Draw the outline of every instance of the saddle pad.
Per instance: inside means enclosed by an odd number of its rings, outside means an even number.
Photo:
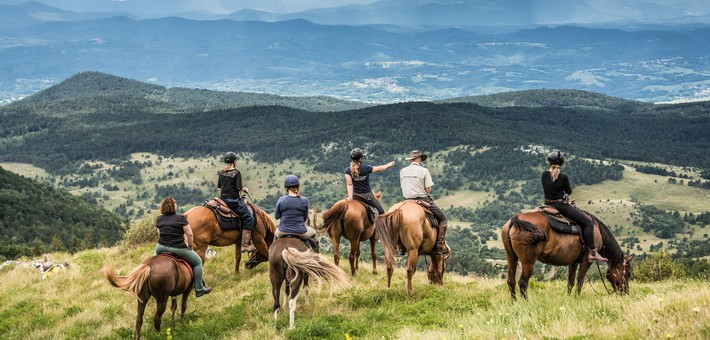
[[[580,227],[576,224],[571,221],[566,219],[561,221],[558,217],[550,215],[546,213],[540,213],[545,216],[550,224],[553,230],[562,233],[580,235]]]
[[[168,253],[162,253],[158,255],[168,257],[179,263],[181,263],[187,267],[191,277],[192,278],[194,279],[194,274],[193,269],[187,261],[175,255]]]
[[[226,231],[237,230],[241,229],[241,221],[237,215],[232,211],[230,209],[228,214],[225,214],[224,209],[229,209],[227,205],[222,201],[218,198],[214,198],[216,199],[206,201],[203,206],[208,208],[212,210],[216,218],[221,229]]]

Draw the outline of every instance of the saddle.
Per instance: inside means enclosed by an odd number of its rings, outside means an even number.
[[[547,205],[543,205],[538,208],[538,212],[545,216],[552,227],[552,229],[558,232],[568,234],[581,235],[581,229],[579,225],[575,222],[567,218],[560,213],[557,209],[552,206]]]
[[[299,235],[291,234],[287,234],[280,237],[278,238],[294,238],[300,240],[305,244],[307,248],[314,252],[319,253],[319,245],[316,237],[312,237],[308,239],[302,239]]]
[[[177,256],[170,253],[160,253],[159,256],[163,256],[168,257],[175,261],[184,265],[187,267],[189,272],[192,279],[194,279],[194,274],[193,269],[189,263],[185,260]]]
[[[229,207],[221,198],[213,198],[215,199],[208,200],[202,205],[212,210],[216,217],[218,221],[219,226],[224,230],[237,230],[241,229],[241,221],[238,215],[233,211]]]
[[[409,199],[406,201],[410,201],[416,203],[422,207],[425,211],[425,215],[428,220],[433,228],[438,229],[438,221],[430,209],[431,205],[427,202],[421,200]]]
[[[373,224],[376,218],[379,214],[379,213],[375,207],[369,204],[369,202],[363,197],[362,197],[355,194],[353,196],[353,200],[357,201],[362,204],[363,204],[367,213],[367,217],[370,223]]]

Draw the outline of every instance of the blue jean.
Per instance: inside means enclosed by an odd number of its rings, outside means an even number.
[[[243,230],[253,230],[255,221],[252,215],[243,200],[241,199],[222,198],[229,207],[231,209],[240,217]]]

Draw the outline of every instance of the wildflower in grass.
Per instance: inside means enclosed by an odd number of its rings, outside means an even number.
[[[699,307],[696,307],[692,308],[692,310],[694,313],[698,313],[700,312],[700,308]]]
[[[671,333],[667,333],[666,336],[667,339],[669,339],[673,338],[673,334]]]
[[[167,328],[166,333],[166,340],[172,340],[171,329],[172,328]]]
[[[347,333],[345,333],[344,336],[345,340],[352,340],[352,337]]]
[[[464,328],[463,324],[459,324],[459,327],[462,331]]]

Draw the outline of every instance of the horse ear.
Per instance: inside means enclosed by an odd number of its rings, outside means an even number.
[[[634,257],[634,255],[632,254],[628,255],[625,255],[625,261],[628,263],[630,263]]]

